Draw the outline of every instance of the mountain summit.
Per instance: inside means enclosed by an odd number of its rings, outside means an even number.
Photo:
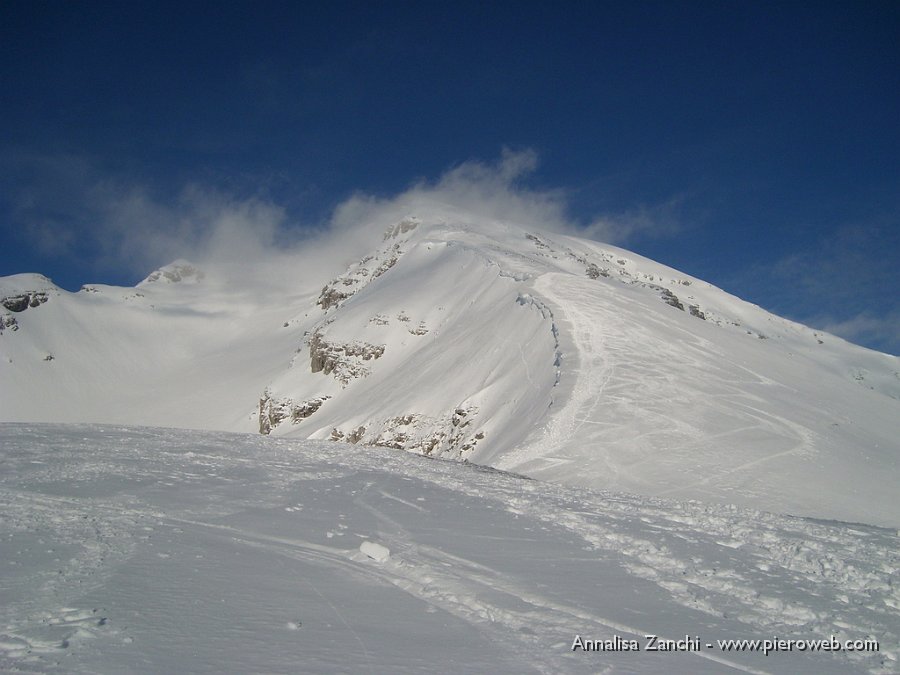
[[[374,251],[323,279],[302,265],[263,286],[230,280],[182,259],[153,273],[133,289],[92,284],[70,294],[38,274],[0,278],[0,420],[89,422],[213,429],[342,441],[459,459],[561,483],[635,493],[734,503],[759,509],[895,526],[900,524],[896,487],[900,478],[900,361],[776,316],[704,282],[625,250],[574,237],[528,230],[503,222],[473,223],[468,219],[411,217],[391,225]]]

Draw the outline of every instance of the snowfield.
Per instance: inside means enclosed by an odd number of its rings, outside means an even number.
[[[896,529],[788,516],[729,506],[564,487],[466,463],[431,459],[391,449],[227,433],[87,425],[0,424],[0,666],[4,671],[61,672],[555,673],[891,673],[900,670],[900,540]],[[878,652],[778,652],[724,651],[717,641],[731,639],[831,639],[877,639]],[[638,640],[640,651],[572,651],[578,640]],[[699,639],[701,649],[681,652],[647,652],[647,634],[670,640]]]

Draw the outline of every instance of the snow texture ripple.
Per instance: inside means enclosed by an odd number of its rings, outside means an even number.
[[[0,424],[0,668],[9,672],[456,672],[541,673],[646,672],[897,673],[900,635],[900,539],[895,529],[787,516],[735,507],[559,486],[475,465],[430,459],[388,449],[221,433],[103,426]],[[671,639],[800,638],[878,639],[879,652],[728,653],[714,649],[677,653],[572,651],[574,637],[640,639],[648,633]]]

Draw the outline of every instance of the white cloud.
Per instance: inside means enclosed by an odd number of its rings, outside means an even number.
[[[682,204],[682,198],[677,197],[660,204],[651,206],[641,205],[619,213],[601,216],[583,228],[578,228],[576,234],[614,244],[623,244],[640,236],[664,236],[676,234],[681,227],[678,212]]]
[[[287,220],[284,209],[269,201],[256,197],[240,198],[196,185],[189,185],[169,204],[164,204],[139,188],[104,185],[91,195],[96,211],[102,215],[97,230],[104,241],[106,254],[144,264],[182,257],[213,260],[228,264],[240,264],[257,261],[273,248],[276,236]]]
[[[675,202],[606,216],[584,223],[571,217],[565,190],[528,186],[538,166],[538,156],[533,150],[515,151],[504,149],[496,162],[466,161],[450,169],[435,180],[420,179],[398,195],[383,198],[359,192],[336,206],[327,223],[300,222],[277,203],[260,195],[236,195],[198,184],[188,185],[174,196],[154,193],[149,187],[105,176],[87,160],[73,156],[19,158],[19,172],[24,166],[36,179],[19,191],[15,211],[34,245],[48,255],[88,260],[97,272],[108,270],[128,271],[140,276],[175,259],[184,258],[234,274],[264,276],[258,270],[264,263],[267,276],[277,276],[278,265],[296,268],[299,263],[324,270],[348,264],[375,245],[386,228],[409,216],[464,224],[488,221],[515,223],[526,227],[598,238],[614,243],[623,243],[635,235],[668,234],[676,227]]]
[[[896,355],[900,355],[900,311],[895,310],[882,315],[877,315],[869,311],[865,311],[845,319],[840,319],[832,317],[819,317],[809,322],[825,331],[844,338],[849,341],[860,344],[873,344],[880,345],[881,349]]]
[[[565,203],[561,191],[528,189],[520,186],[522,180],[537,168],[537,155],[532,151],[515,152],[505,149],[500,160],[492,165],[473,160],[465,162],[447,171],[436,181],[419,180],[404,192],[390,198],[378,198],[364,194],[357,194],[338,206],[331,224],[338,230],[354,229],[368,222],[373,227],[381,230],[403,218],[412,215],[438,220],[471,223],[485,220],[518,223],[526,226],[547,229],[559,229],[570,226],[565,216]]]
[[[678,228],[677,212],[681,200],[672,200],[660,205],[648,206],[642,205],[630,210],[602,216],[585,223],[571,216],[566,191],[562,189],[538,188],[525,185],[526,179],[537,170],[538,156],[533,150],[515,151],[504,149],[499,160],[492,164],[471,160],[450,169],[435,181],[421,180],[399,195],[385,199],[359,194],[341,204],[336,210],[332,225],[338,229],[354,227],[366,221],[381,230],[405,217],[415,215],[463,223],[494,221],[518,224],[527,227],[598,239],[610,243],[623,244],[636,236],[656,236],[673,234]]]
[[[770,309],[808,325],[815,326],[853,342],[896,354],[900,353],[900,317],[893,285],[896,263],[892,254],[900,247],[900,229],[896,228],[897,214],[888,214],[863,223],[852,223],[827,232],[813,245],[770,262],[749,267],[736,275],[734,285],[742,293],[755,288],[759,298],[769,298]]]

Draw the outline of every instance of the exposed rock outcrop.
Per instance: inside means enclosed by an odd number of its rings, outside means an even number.
[[[397,263],[402,253],[399,243],[395,243],[379,256],[367,256],[349,268],[347,272],[325,285],[322,290],[316,304],[326,311],[331,308],[338,306],[357,292],[367,284],[385,273]]]
[[[703,312],[698,305],[689,305],[689,311],[691,315],[701,319],[706,320],[706,316],[704,312]]]
[[[0,299],[0,304],[9,311],[18,313],[24,311],[29,308],[35,308],[48,301],[49,298],[47,292],[31,292],[10,296]]]
[[[205,277],[205,273],[186,261],[178,261],[151,273],[142,283],[152,283],[156,282],[177,283],[188,281],[202,281]]]
[[[17,331],[19,327],[16,317],[8,312],[0,316],[0,334],[4,333],[4,330],[8,329],[12,331]]]
[[[326,285],[322,290],[316,304],[326,311],[333,306],[337,306],[341,302],[352,295],[352,292],[343,291],[333,286]]]
[[[326,375],[332,375],[345,386],[353,379],[364,377],[369,374],[370,368],[364,363],[380,358],[384,353],[385,345],[376,345],[361,341],[346,342],[330,341],[318,330],[311,335],[309,342],[310,366],[312,373],[322,372]]]
[[[267,389],[259,400],[259,434],[267,435],[280,424],[286,420],[290,420],[291,424],[297,424],[314,414],[330,396],[323,396],[298,402],[290,398],[274,398]]]
[[[424,321],[420,321],[416,327],[410,327],[407,329],[409,333],[413,335],[420,336],[427,334],[428,330],[427,326]]]
[[[539,249],[550,250],[550,246],[549,246],[539,237],[535,235],[530,233],[526,233],[526,238],[532,242]]]
[[[372,279],[377,278],[393,267],[398,261],[401,253],[399,244],[394,244],[391,249],[391,254],[376,267],[372,274]]]
[[[407,218],[391,227],[388,228],[384,236],[384,240],[393,239],[402,234],[412,231],[419,225],[419,221],[414,218]]]
[[[594,263],[589,263],[586,269],[586,274],[589,278],[593,279],[597,279],[602,276],[603,277],[610,277],[609,272],[606,268],[602,269]]]
[[[331,440],[409,451],[428,456],[437,456],[458,459],[467,457],[485,437],[485,431],[476,430],[474,423],[479,409],[473,406],[457,407],[444,417],[436,418],[416,413],[395,416],[365,426],[359,426],[349,432],[334,427],[330,436]]]
[[[361,289],[394,267],[403,254],[402,240],[382,246],[375,254],[366,256],[349,267],[347,271],[325,285],[322,290],[316,304],[326,311],[333,307],[339,306],[346,300],[354,295]],[[419,224],[415,218],[408,218],[387,229],[384,236],[384,242],[399,238],[404,234],[414,230]]]
[[[686,310],[685,309],[683,303],[679,299],[673,292],[668,289],[662,289],[661,294],[662,298],[665,303],[682,311]]]
[[[336,441],[345,441],[352,444],[356,444],[364,437],[366,430],[366,425],[362,425],[346,434],[338,428],[333,428],[329,440]]]

